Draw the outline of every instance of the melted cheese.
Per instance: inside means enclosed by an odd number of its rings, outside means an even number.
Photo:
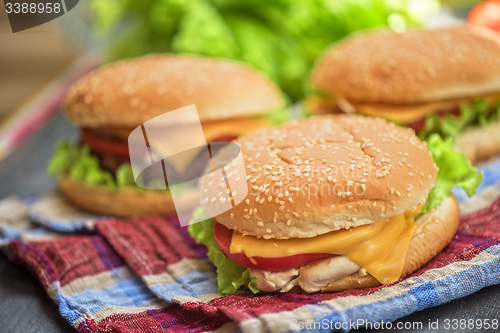
[[[210,142],[223,136],[228,137],[234,136],[235,137],[245,134],[257,129],[261,128],[270,127],[273,125],[271,121],[263,117],[259,118],[241,118],[233,119],[221,120],[210,122],[201,123],[206,141]]]
[[[416,228],[414,220],[423,206],[419,205],[413,209],[400,215],[377,222],[371,225],[336,231],[310,238],[276,240],[272,240],[243,235],[234,231],[230,246],[230,253],[243,253],[250,258],[255,257],[274,258],[309,253],[328,253],[342,255],[363,268],[383,284],[388,284],[396,281],[400,278],[406,258],[409,245]]]
[[[477,98],[462,98],[453,100],[416,104],[399,104],[371,103],[358,103],[352,102],[339,98],[336,102],[346,113],[357,113],[369,116],[385,118],[403,124],[409,124],[419,120],[431,114],[441,111],[446,111],[464,104],[472,103]],[[337,113],[336,109],[332,105],[334,100],[332,97],[331,101],[325,100],[320,103],[319,101],[311,101],[311,108],[314,110],[313,113],[326,113],[325,110],[327,109],[331,110],[330,113]],[[492,94],[477,97],[485,99],[491,106],[500,100],[500,94]]]

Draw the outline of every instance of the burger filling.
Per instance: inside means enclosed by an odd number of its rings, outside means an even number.
[[[336,231],[310,238],[276,240],[278,239],[266,239],[242,235],[234,230],[229,249],[231,254],[243,253],[250,258],[257,258],[250,271],[257,279],[256,285],[259,289],[267,291],[288,291],[294,284],[298,284],[302,289],[308,292],[317,292],[334,280],[356,273],[362,268],[383,284],[389,284],[398,280],[402,272],[410,242],[417,228],[414,222],[422,209],[422,205],[418,205],[413,209],[391,218],[379,221],[373,224],[349,229]],[[292,269],[277,272],[258,270],[259,261],[269,258],[285,258],[291,255],[306,254],[308,253],[325,253],[338,255],[332,258],[317,261]]]
[[[311,112],[315,114],[336,113],[357,113],[365,115],[385,118],[412,128],[423,140],[433,133],[438,133],[444,138],[457,136],[469,127],[480,126],[496,123],[500,121],[500,94],[492,94],[474,98],[465,98],[454,100],[420,104],[376,104],[356,103],[339,98],[327,97],[314,97],[308,100],[306,105]]]

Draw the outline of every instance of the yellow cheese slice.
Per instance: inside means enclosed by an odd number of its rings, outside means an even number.
[[[347,109],[347,111],[375,117],[381,117],[403,124],[409,124],[419,120],[431,114],[441,111],[445,111],[464,104],[472,103],[477,98],[483,98],[492,106],[500,100],[500,94],[491,94],[482,96],[463,98],[445,101],[417,104],[403,104],[399,105],[395,104],[375,103],[356,103],[339,98],[337,101],[338,104],[342,104],[343,109]],[[310,105],[314,108],[319,109],[315,113],[325,113],[325,108],[333,104],[327,100],[321,102],[312,100]],[[330,107],[331,112],[336,113],[335,107]]]
[[[246,134],[256,129],[270,127],[273,125],[271,121],[267,119],[262,117],[263,118],[241,118],[233,119],[221,120],[210,122],[201,123],[207,142],[212,141],[220,137],[225,136],[232,136],[236,137],[241,135]]]
[[[397,281],[401,275],[411,239],[416,229],[414,220],[421,210],[422,206],[418,205],[413,209],[400,215],[371,224],[350,229],[336,231],[310,238],[276,240],[259,238],[251,236],[244,236],[234,230],[230,246],[230,253],[243,253],[250,258],[255,257],[274,258],[309,253],[327,253],[343,255],[363,268],[383,284],[387,284]]]

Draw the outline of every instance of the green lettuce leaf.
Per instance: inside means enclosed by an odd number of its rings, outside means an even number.
[[[484,127],[497,122],[500,121],[500,103],[493,108],[492,109],[484,99],[479,99],[474,102],[475,103],[462,105],[460,115],[456,116],[452,114],[447,114],[443,117],[434,114],[426,118],[426,121],[423,129],[419,132],[419,136],[422,140],[426,140],[432,133],[437,133],[444,138],[452,138],[454,139],[467,128],[471,126],[475,126]]]
[[[247,284],[249,289],[255,293],[261,291],[254,285],[256,278],[250,275],[250,271],[246,268],[238,265],[226,258],[219,248],[215,240],[213,230],[214,230],[215,220],[207,217],[202,207],[197,207],[193,214],[193,219],[199,220],[204,219],[202,222],[194,223],[189,225],[188,230],[190,234],[197,242],[205,245],[208,249],[207,256],[217,269],[219,292],[224,295],[236,293],[239,288]]]
[[[483,179],[483,172],[478,173],[476,169],[463,153],[456,152],[451,138],[444,140],[437,134],[431,134],[427,141],[428,145],[427,147],[432,154],[435,162],[439,169],[435,187],[431,191],[425,204],[420,214],[424,214],[438,206],[450,192],[456,185],[462,187],[468,196],[472,196]]]
[[[86,183],[93,186],[105,186],[112,189],[123,187],[136,187],[138,188],[134,179],[131,164],[125,163],[119,166],[114,175],[110,172],[100,167],[98,157],[92,154],[88,146],[77,144],[66,140],[59,142],[56,146],[55,151],[47,165],[47,171],[50,177],[56,177],[60,175],[68,176],[72,178]]]

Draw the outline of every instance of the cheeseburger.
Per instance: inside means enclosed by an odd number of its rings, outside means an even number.
[[[50,174],[59,176],[58,187],[63,196],[78,207],[100,214],[123,216],[132,216],[148,214],[175,214],[172,198],[168,190],[144,190],[136,186],[130,163],[129,149],[127,142],[130,133],[146,121],[170,111],[195,103],[207,142],[227,141],[258,128],[271,126],[277,117],[283,116],[284,102],[279,89],[270,80],[244,65],[237,63],[192,56],[170,55],[153,55],[106,65],[88,74],[71,87],[64,102],[64,114],[72,123],[81,128],[79,144],[61,143],[48,166]],[[189,165],[181,170],[165,162],[164,168],[172,172],[183,173],[183,178],[190,179],[197,171]]]
[[[430,196],[438,177],[447,177],[438,168],[426,143],[421,141],[411,129],[403,128],[381,119],[350,115],[312,117],[306,120],[289,122],[279,127],[259,130],[240,137],[234,141],[240,146],[247,172],[248,195],[240,204],[210,220],[189,226],[192,237],[210,247],[208,256],[218,268],[220,291],[224,293],[234,292],[244,281],[253,291],[286,292],[291,290],[311,293],[360,288],[392,283],[409,275],[431,259],[447,245],[455,234],[459,221],[458,205],[449,188],[441,188]],[[220,199],[224,180],[220,179],[220,186],[208,179],[200,185],[206,195],[201,204],[208,209]],[[442,146],[435,156],[446,154],[460,168],[469,167],[475,178],[477,173],[463,154],[448,151]],[[245,178],[228,169],[228,177]],[[450,168],[437,159],[445,171]]]
[[[333,47],[320,59],[312,73],[311,82],[318,94],[308,99],[307,106],[313,114],[346,112],[381,117],[413,128],[423,140],[433,133],[438,133],[442,136],[456,139],[457,148],[473,161],[491,156],[500,150],[500,114],[498,105],[500,101],[500,38],[486,31],[461,26],[452,28],[432,30],[416,30],[399,33],[388,31],[357,35]]]

